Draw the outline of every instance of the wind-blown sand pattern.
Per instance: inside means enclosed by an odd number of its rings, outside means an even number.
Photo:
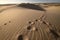
[[[19,7],[15,5],[11,6],[12,5],[8,6],[1,6],[0,11],[0,40],[60,40],[60,6],[51,6],[43,9],[46,9],[46,13],[45,11],[41,11],[27,8]]]

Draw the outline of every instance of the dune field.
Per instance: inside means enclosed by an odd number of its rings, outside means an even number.
[[[45,5],[40,6],[43,7],[46,11],[39,11],[40,10],[28,9],[29,8],[17,7],[17,5],[8,5],[8,6],[7,5],[6,6],[5,5],[4,6],[0,6],[0,40],[60,40],[60,37],[57,37],[55,33],[51,33],[49,29],[50,26],[49,27],[48,26],[44,24],[44,22],[42,23],[43,20],[45,20],[47,23],[51,23],[51,25],[55,26],[52,29],[55,29],[55,31],[57,31],[58,35],[60,36],[60,6],[54,6],[54,5],[53,6],[50,6],[48,5],[47,7]],[[18,38],[20,35],[24,35],[23,39],[21,38],[21,39]],[[45,18],[44,18],[42,21],[40,19],[44,15]],[[31,28],[28,28],[28,27],[31,27]],[[42,6],[45,6],[45,7]],[[30,23],[32,23],[30,24]],[[27,28],[28,28],[28,29]],[[56,28],[56,29],[55,28]]]

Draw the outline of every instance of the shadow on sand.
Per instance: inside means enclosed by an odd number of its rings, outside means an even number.
[[[19,4],[18,7],[21,7],[30,9],[42,11],[47,11],[45,9],[37,5],[28,3],[21,3],[23,4]]]

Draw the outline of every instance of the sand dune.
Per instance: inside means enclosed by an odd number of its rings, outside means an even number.
[[[46,8],[47,11],[45,13],[44,11],[32,10],[32,9],[26,9],[26,8],[17,7],[15,6],[15,7],[8,9],[0,13],[0,40],[17,40],[19,35],[27,35],[27,36],[24,36],[26,38],[27,37],[27,39],[26,40],[28,40],[30,38],[30,40],[55,40],[55,38],[53,37],[55,35],[51,36],[51,34],[49,33],[49,30],[48,27],[44,24],[40,22],[37,22],[35,21],[36,19],[39,20],[39,19],[42,15],[45,14],[46,18],[45,20],[51,23],[52,25],[55,25],[55,27],[57,28],[58,32],[60,28],[59,27],[60,27],[60,6],[58,7],[53,6],[48,8]],[[29,31],[27,29],[28,26],[30,26],[29,21],[31,21],[33,23],[33,22],[36,22],[34,25],[31,26],[33,28],[31,29],[32,31]],[[35,31],[37,27],[38,31]],[[9,7],[11,7],[10,5]],[[3,7],[4,8],[4,7]],[[40,24],[41,23],[41,24]],[[28,36],[28,37],[27,36]],[[22,40],[22,39],[21,40]],[[25,40],[25,39],[24,39]]]

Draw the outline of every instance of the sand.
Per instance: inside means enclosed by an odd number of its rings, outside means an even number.
[[[58,6],[56,7],[56,6],[52,6],[52,7],[45,8],[47,10],[46,13],[44,11],[32,10],[32,9],[21,8],[21,7],[14,7],[6,10],[7,10],[3,11],[0,13],[0,27],[1,29],[0,29],[0,40],[17,40],[18,35],[23,34],[27,31],[23,29],[26,29],[26,28],[28,25],[31,25],[28,22],[31,21],[31,22],[35,22],[36,19],[39,20],[39,17],[41,17],[42,15],[45,14],[46,18],[47,21],[49,21],[52,25],[55,25],[56,28],[58,28],[58,30],[60,29],[59,26],[60,26],[60,6]],[[34,32],[31,34],[30,35],[36,35],[32,37],[37,39],[33,39],[33,40],[42,40],[42,38],[44,38],[44,40],[48,40],[49,38],[47,33],[46,30],[49,30],[47,29],[47,26],[42,23],[41,27],[39,27],[40,29],[39,33],[38,32],[35,32],[35,34],[34,34]],[[39,26],[41,25],[38,22]],[[6,8],[4,7],[0,9]],[[36,24],[38,28],[38,25]],[[39,35],[42,35],[42,36],[39,36]],[[11,7],[11,6],[8,6]],[[52,37],[51,40],[52,40]],[[7,8],[7,7],[6,7]],[[37,37],[37,38],[36,37]]]

